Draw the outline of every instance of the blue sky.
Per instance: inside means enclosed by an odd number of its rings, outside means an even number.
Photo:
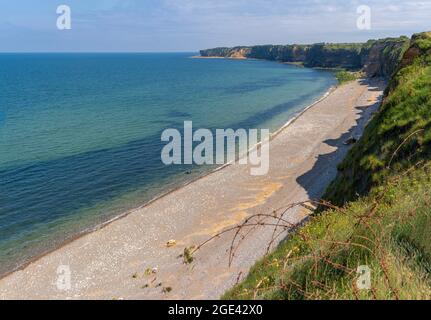
[[[191,51],[209,47],[242,45],[328,42],[356,42],[389,36],[409,35],[419,31],[431,30],[431,0],[378,0],[372,1],[358,0],[150,0],[15,0],[0,0],[0,52],[67,51]],[[72,10],[72,30],[60,31],[56,29],[57,5],[68,4]],[[357,7],[364,4],[372,8],[372,29],[364,31],[356,29]]]

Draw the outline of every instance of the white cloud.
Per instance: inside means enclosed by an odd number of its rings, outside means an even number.
[[[191,50],[222,45],[241,45],[269,43],[295,43],[355,41],[364,41],[370,38],[401,35],[431,29],[431,1],[385,0],[374,1],[370,0],[94,0],[90,1],[68,0],[73,9],[74,29],[70,36],[74,40],[67,43],[60,41],[51,21],[53,11],[51,6],[56,0],[45,0],[38,8],[38,14],[34,17],[24,10],[17,10],[12,14],[3,13],[13,25],[20,26],[23,30],[30,27],[37,32],[27,42],[34,43],[34,39],[41,39],[38,45],[65,50],[103,50],[108,47],[113,50],[131,50],[135,51],[156,50]],[[372,10],[372,31],[363,31],[356,29],[357,7],[363,4],[369,5]],[[24,45],[30,34],[17,29],[13,37],[4,32],[0,49],[17,42],[15,39],[21,39],[20,45]],[[5,5],[1,4],[0,9],[0,18]],[[39,15],[45,10],[46,16]]]

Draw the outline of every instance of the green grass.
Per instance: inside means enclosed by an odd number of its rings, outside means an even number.
[[[431,250],[429,239],[431,228],[431,207],[430,172],[427,168],[415,170],[405,177],[395,179],[387,183],[382,190],[373,191],[369,196],[350,204],[344,209],[327,211],[323,214],[313,216],[307,224],[293,235],[273,252],[255,265],[246,280],[225,294],[224,299],[397,299],[431,299],[431,280],[429,276],[431,265]],[[372,290],[359,290],[356,285],[358,277],[357,267],[367,265],[371,270]]]
[[[393,172],[398,172],[417,162],[430,157],[431,151],[431,55],[425,53],[415,59],[414,63],[400,70],[392,79],[383,104],[378,113],[367,127],[363,137],[354,147],[339,167],[339,174],[335,181],[331,184],[326,193],[325,198],[335,204],[342,205],[347,201],[356,200],[358,196],[366,194],[371,188],[382,183],[387,176]],[[417,45],[414,41],[413,46]]]
[[[333,51],[342,50],[360,53],[365,44],[362,43],[328,43],[323,45],[324,49],[328,51]]]
[[[314,214],[305,225],[297,230],[273,252],[255,265],[246,279],[224,295],[225,299],[431,299],[431,188],[431,33],[413,35],[410,51],[416,54],[410,64],[401,63],[404,67],[396,72],[390,81],[382,107],[365,130],[364,136],[353,147],[339,168],[339,174],[327,191],[324,199],[340,207],[329,209],[323,208]],[[371,269],[371,290],[359,290],[357,268],[366,265]]]
[[[413,38],[419,48],[423,51],[430,50],[431,48],[431,32],[423,32],[425,33],[420,33],[413,36]]]
[[[357,73],[343,70],[336,73],[336,78],[339,84],[342,84],[357,80],[355,79],[358,79],[358,73]]]

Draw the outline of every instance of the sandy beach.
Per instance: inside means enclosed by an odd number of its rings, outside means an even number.
[[[83,236],[44,256],[0,280],[0,299],[217,299],[234,284],[245,277],[250,267],[265,254],[274,233],[274,228],[260,226],[247,231],[236,252],[231,266],[229,266],[229,254],[234,232],[227,233],[211,242],[195,253],[192,264],[185,264],[180,256],[185,248],[198,245],[214,235],[241,222],[258,213],[272,214],[275,210],[293,203],[319,198],[337,173],[336,168],[351,147],[344,143],[351,137],[360,137],[367,122],[379,106],[385,84],[378,80],[360,80],[339,87],[326,97],[308,109],[273,138],[270,144],[270,170],[266,176],[251,176],[249,166],[230,165],[169,194],[92,233]],[[310,212],[303,208],[293,208],[284,216],[294,225],[304,220]],[[57,285],[65,266],[70,272],[70,288],[65,288]],[[274,245],[287,234],[280,233]],[[175,245],[168,247],[166,243],[175,239]],[[152,274],[145,273],[147,269],[154,270]]]

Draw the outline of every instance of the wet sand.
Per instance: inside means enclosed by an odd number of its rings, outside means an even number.
[[[274,210],[292,203],[319,198],[336,174],[336,166],[344,157],[349,148],[344,142],[352,136],[359,137],[365,125],[380,104],[384,83],[376,80],[362,80],[341,86],[324,99],[307,110],[303,114],[277,134],[270,143],[270,170],[266,176],[251,176],[249,166],[230,165],[169,194],[96,231],[79,238],[29,264],[23,270],[17,271],[0,280],[0,299],[216,299],[239,280],[246,276],[249,269],[266,251],[275,228],[259,227],[249,230],[236,253],[233,263],[229,268],[229,252],[234,232],[227,233],[211,242],[195,254],[193,263],[185,265],[179,256],[185,248],[199,244],[221,231],[234,226],[255,214],[262,213],[271,214]],[[288,211],[285,217],[293,224],[300,223],[310,212],[304,209],[295,208]],[[63,285],[57,286],[65,274],[61,266],[66,266],[70,271],[70,289]],[[166,243],[173,238],[177,244],[167,248]],[[156,268],[157,272],[148,276],[145,270]],[[284,237],[286,233],[279,235],[278,241]]]

